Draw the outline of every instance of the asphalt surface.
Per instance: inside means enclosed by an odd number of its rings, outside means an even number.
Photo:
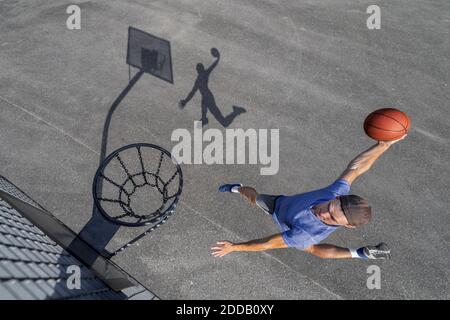
[[[178,101],[186,97],[195,82],[197,62],[209,66],[213,61],[209,51],[214,46],[221,52],[221,61],[210,77],[209,87],[220,109],[226,115],[237,105],[248,111],[237,117],[229,128],[280,129],[280,169],[275,176],[260,176],[260,165],[183,165],[185,183],[180,205],[166,224],[114,260],[163,299],[449,299],[449,281],[450,275],[448,193],[450,150],[449,97],[450,4],[446,1],[378,1],[381,11],[381,30],[368,30],[366,9],[373,2],[344,0],[278,1],[245,0],[233,1],[81,1],[81,30],[67,30],[66,25],[68,3],[53,0],[17,1],[1,0],[0,8],[0,172],[76,231],[80,231],[92,215],[91,183],[98,164],[104,120],[112,103],[128,84],[128,67],[125,63],[128,26],[133,26],[171,41],[174,73],[174,86],[145,74],[126,96],[113,115],[108,140],[108,152],[132,142],[150,142],[172,149],[171,132],[179,127],[193,131],[193,121],[200,118],[200,97],[198,93],[182,111],[177,108]],[[412,128],[407,138],[390,149],[369,172],[354,183],[351,191],[370,200],[375,213],[371,223],[357,230],[340,230],[327,239],[329,243],[353,247],[385,241],[392,247],[393,259],[388,261],[322,260],[294,249],[278,250],[262,253],[234,253],[219,259],[210,256],[210,247],[218,240],[244,241],[276,233],[277,229],[272,220],[234,195],[218,194],[217,189],[221,183],[240,181],[265,193],[294,194],[325,186],[333,182],[351,159],[373,143],[362,131],[363,118],[370,112],[381,107],[398,107],[412,118]],[[369,290],[366,285],[368,265],[377,264],[381,270],[381,289]],[[137,231],[122,228],[107,248],[116,248]],[[224,128],[210,115],[208,128]]]

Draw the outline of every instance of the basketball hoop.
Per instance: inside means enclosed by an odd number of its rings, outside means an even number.
[[[159,146],[145,143],[138,143],[125,146],[114,151],[102,162],[95,175],[93,183],[93,196],[96,207],[105,218],[116,224],[133,227],[146,226],[151,226],[148,230],[118,250],[114,254],[123,250],[165,222],[175,209],[182,191],[183,180],[181,167],[172,157],[170,152]]]

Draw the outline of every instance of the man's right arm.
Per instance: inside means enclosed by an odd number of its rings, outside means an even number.
[[[399,139],[392,141],[379,141],[374,145],[365,151],[360,154],[352,160],[344,171],[339,178],[345,180],[351,185],[355,179],[370,169],[374,163],[383,153],[389,149],[391,145],[405,138],[406,134]]]

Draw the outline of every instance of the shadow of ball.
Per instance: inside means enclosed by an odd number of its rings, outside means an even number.
[[[218,49],[214,48],[212,48],[211,51],[211,55],[216,58],[219,57],[219,53]]]

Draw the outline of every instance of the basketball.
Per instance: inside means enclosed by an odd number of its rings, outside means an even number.
[[[395,140],[400,138],[407,133],[410,127],[410,120],[406,113],[394,108],[383,108],[375,111],[368,115],[364,122],[364,130],[367,135],[371,138],[378,141],[390,141]]]
[[[218,49],[214,48],[212,48],[211,51],[210,50],[212,56],[216,58],[219,57],[220,54],[219,53]]]

